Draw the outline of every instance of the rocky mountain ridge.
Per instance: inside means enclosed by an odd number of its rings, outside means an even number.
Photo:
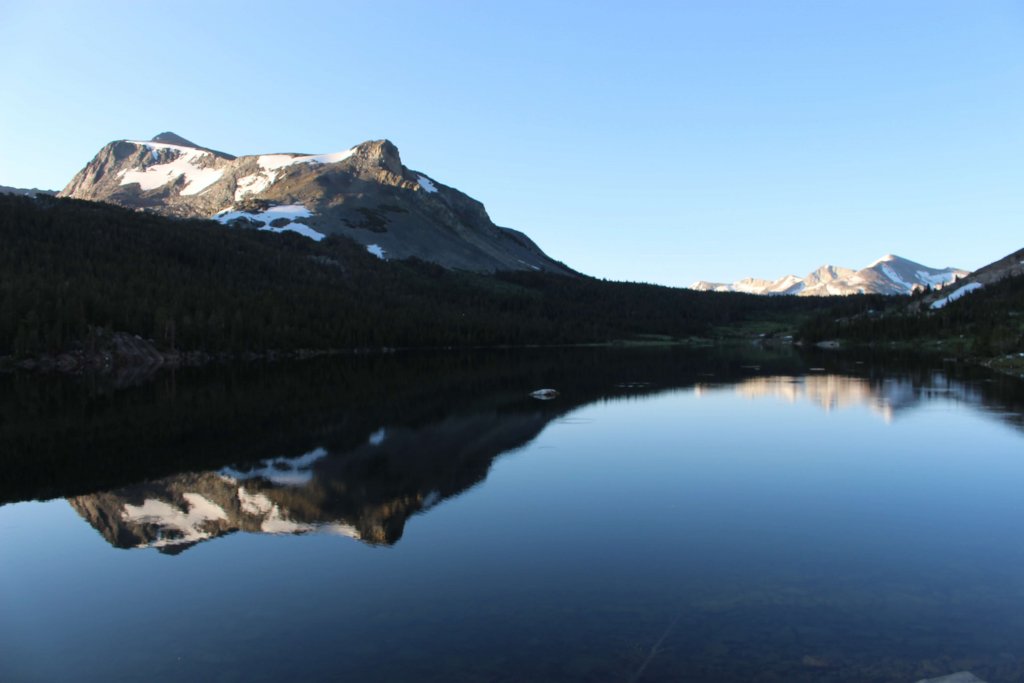
[[[940,269],[929,267],[892,254],[887,254],[866,267],[859,270],[825,264],[803,278],[788,274],[774,281],[752,278],[747,278],[733,283],[695,282],[690,288],[700,291],[740,292],[764,295],[841,296],[860,293],[892,295],[908,295],[919,289],[938,289],[967,276],[969,271],[948,267]]]
[[[448,268],[482,272],[505,270],[534,270],[573,275],[570,268],[550,258],[522,232],[494,225],[481,202],[403,165],[397,147],[388,140],[368,141],[341,152],[326,154],[289,153],[236,156],[204,147],[167,131],[149,140],[120,140],[109,143],[72,179],[59,196],[101,201],[182,218],[214,218],[229,227],[296,232],[316,240],[338,234],[357,242],[381,259],[419,258]]]
[[[1010,277],[1024,277],[1024,249],[1020,249],[971,273],[957,281],[954,286],[949,286],[943,289],[929,293],[919,301],[915,301],[910,307],[917,309],[924,309],[937,310],[967,294]]]

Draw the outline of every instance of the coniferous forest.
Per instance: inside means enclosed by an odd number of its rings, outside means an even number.
[[[975,356],[994,356],[1024,349],[1024,278],[1012,277],[985,286],[938,309],[914,305],[913,301],[902,297],[892,298],[883,308],[847,317],[838,311],[812,316],[801,324],[799,336],[809,342],[831,339],[840,339],[859,344],[896,343],[921,345],[944,340]],[[918,293],[914,298],[920,298],[923,293]]]
[[[151,340],[161,350],[244,352],[412,347],[601,343],[653,335],[674,338],[712,335],[717,328],[765,319],[799,319],[826,310],[851,315],[878,305],[877,297],[854,297],[844,300],[697,292],[685,289],[529,272],[504,272],[491,275],[452,271],[419,260],[381,261],[350,240],[332,236],[318,243],[296,234],[226,228],[214,222],[178,220],[104,204],[68,199],[0,195],[0,354],[22,357],[88,348],[106,333],[125,332]]]

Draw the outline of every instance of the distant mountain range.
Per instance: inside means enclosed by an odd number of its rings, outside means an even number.
[[[368,141],[338,153],[318,154],[283,153],[237,156],[199,145],[168,131],[148,140],[120,140],[109,143],[60,191],[59,196],[104,202],[179,218],[213,219],[231,228],[297,233],[317,241],[333,235],[345,236],[382,260],[416,258],[451,269],[485,273],[520,270],[579,275],[568,266],[549,257],[523,233],[493,224],[482,203],[426,175],[403,166],[397,147],[388,140]],[[959,268],[932,268],[890,253],[860,270],[826,264],[802,278],[791,274],[773,280],[748,278],[731,283],[699,281],[689,287],[696,291],[739,292],[766,295],[828,296],[858,294],[908,295],[919,289],[939,289],[970,273]],[[0,187],[0,192],[31,194],[39,191]]]
[[[940,288],[968,275],[969,271],[948,267],[940,269],[929,267],[889,253],[861,270],[829,265],[824,265],[802,278],[792,275],[787,275],[775,280],[748,278],[733,283],[695,282],[690,288],[700,291],[741,292],[766,295],[839,296],[862,293],[892,295],[908,295],[917,289]]]
[[[9,194],[31,196],[39,194],[50,195],[54,195],[58,192],[51,190],[44,190],[36,188],[19,188],[1,185],[0,186],[0,194]]]
[[[938,352],[948,359],[972,359],[1008,374],[1024,377],[1024,249],[1019,249],[942,288],[920,293],[912,297],[887,301],[876,299],[871,306],[849,315],[822,310],[807,317],[800,325],[796,338],[805,345],[828,341],[830,345],[864,345],[887,348],[893,345]]]
[[[420,258],[449,268],[479,272],[529,270],[574,275],[574,271],[549,257],[523,233],[494,225],[481,202],[403,165],[397,147],[387,140],[365,142],[342,152],[327,154],[269,154],[238,157],[198,145],[168,131],[146,141],[121,140],[108,143],[66,186],[60,196],[105,202],[180,218],[213,218],[230,227],[296,232],[318,241],[329,235],[342,235],[364,246],[368,252],[382,259]]]

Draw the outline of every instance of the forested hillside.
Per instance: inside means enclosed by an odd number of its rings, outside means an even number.
[[[87,348],[111,330],[151,338],[159,349],[231,352],[278,350],[584,343],[658,334],[675,338],[710,334],[715,327],[762,319],[806,315],[826,308],[851,314],[875,305],[870,297],[855,297],[845,301],[762,297],[729,293],[704,293],[681,289],[530,272],[508,272],[491,276],[454,271],[418,261],[382,261],[347,239],[332,236],[318,243],[295,234],[226,228],[210,221],[178,220],[89,201],[1,195],[0,210],[0,355],[27,356]]]
[[[924,344],[943,341],[956,344],[966,352],[980,356],[991,356],[1024,350],[1024,277],[1010,277],[1001,281],[984,286],[937,309],[908,305],[907,299],[893,299],[888,310],[846,317],[836,314],[816,316],[806,321],[801,328],[800,336],[810,343],[825,339],[841,339],[859,343],[909,343]],[[922,291],[917,298],[926,296]]]

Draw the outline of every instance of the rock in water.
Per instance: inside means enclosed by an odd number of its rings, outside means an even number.
[[[545,388],[531,392],[530,396],[539,400],[550,400],[555,398],[560,394],[557,390],[549,388]]]
[[[959,672],[939,677],[919,680],[917,683],[986,683],[967,670]]]

